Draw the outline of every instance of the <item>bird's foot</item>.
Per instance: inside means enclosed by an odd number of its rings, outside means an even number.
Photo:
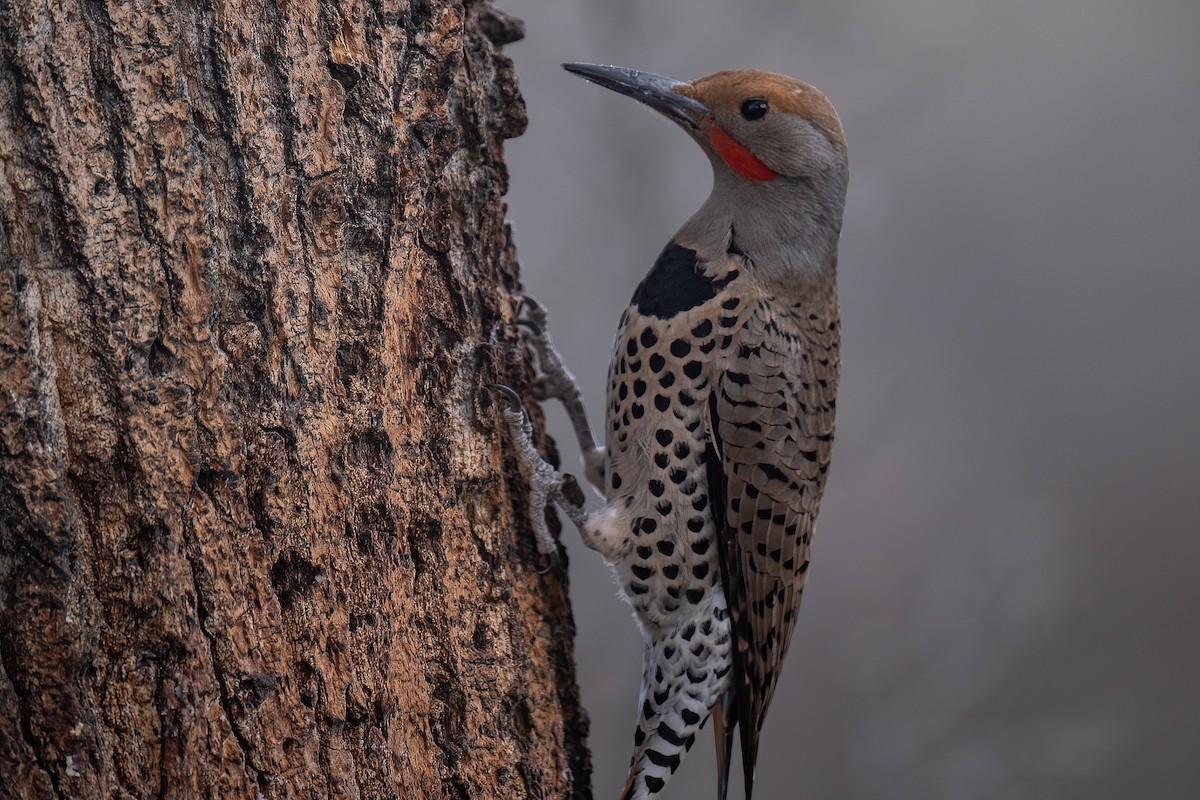
[[[582,531],[588,514],[583,510],[584,494],[573,476],[561,473],[543,459],[534,444],[532,426],[517,393],[510,388],[499,384],[489,384],[490,388],[497,398],[513,439],[518,458],[529,474],[530,488],[529,511],[538,550],[544,554],[556,553],[557,544],[546,521],[545,509],[548,504],[555,502]]]
[[[543,306],[530,296],[522,294],[518,311],[518,323],[529,332],[530,341],[537,356],[540,375],[533,388],[535,396],[538,400],[557,398],[565,400],[580,393],[573,375],[567,369],[549,334],[547,314]]]
[[[597,479],[603,463],[603,451],[597,447],[585,410],[580,389],[574,377],[566,367],[548,332],[548,322],[545,309],[535,299],[522,294],[517,322],[529,332],[531,344],[536,354],[540,373],[533,386],[534,396],[539,400],[557,398],[562,402],[574,429],[581,450],[588,465],[588,479],[600,488],[602,481]]]

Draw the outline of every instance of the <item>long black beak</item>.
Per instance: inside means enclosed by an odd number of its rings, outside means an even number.
[[[693,130],[699,129],[700,121],[711,116],[710,110],[700,102],[674,91],[675,87],[684,86],[684,83],[664,76],[632,69],[614,66],[583,63],[564,63],[564,69],[597,84],[633,98],[662,113],[669,118]]]

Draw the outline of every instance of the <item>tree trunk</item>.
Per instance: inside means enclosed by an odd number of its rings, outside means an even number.
[[[543,572],[528,529],[525,486],[485,384],[529,379],[512,327],[517,268],[504,220],[502,139],[520,134],[526,120],[510,63],[497,47],[521,36],[521,25],[481,1],[308,1],[0,0],[0,796],[25,798],[358,797],[398,798],[589,797],[589,765],[571,655],[573,630],[562,569]]]

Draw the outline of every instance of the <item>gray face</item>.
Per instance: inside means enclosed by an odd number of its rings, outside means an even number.
[[[684,226],[677,235],[697,246],[711,257],[725,251],[727,232],[736,230],[739,248],[750,258],[752,269],[765,278],[786,284],[797,278],[808,280],[817,275],[832,275],[846,192],[848,175],[844,157],[823,132],[801,116],[770,109],[759,119],[746,119],[738,109],[714,109],[712,118],[719,127],[778,175],[771,180],[752,180],[737,172],[724,159],[706,131],[689,131],[710,158],[714,173],[713,191],[703,207]]]
[[[830,172],[842,172],[845,168],[844,160],[828,138],[809,121],[791,113],[770,109],[759,119],[746,119],[739,110],[719,109],[712,112],[716,123],[731,136],[781,176],[795,178],[814,178]]]

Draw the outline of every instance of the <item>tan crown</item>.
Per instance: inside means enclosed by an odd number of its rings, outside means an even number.
[[[724,70],[698,79],[689,84],[681,84],[675,87],[676,92],[699,101],[711,109],[737,110],[747,98],[764,97],[772,110],[793,114],[807,120],[828,137],[844,159],[847,155],[846,145],[839,118],[832,105],[824,95],[813,86],[783,74],[754,70]]]

